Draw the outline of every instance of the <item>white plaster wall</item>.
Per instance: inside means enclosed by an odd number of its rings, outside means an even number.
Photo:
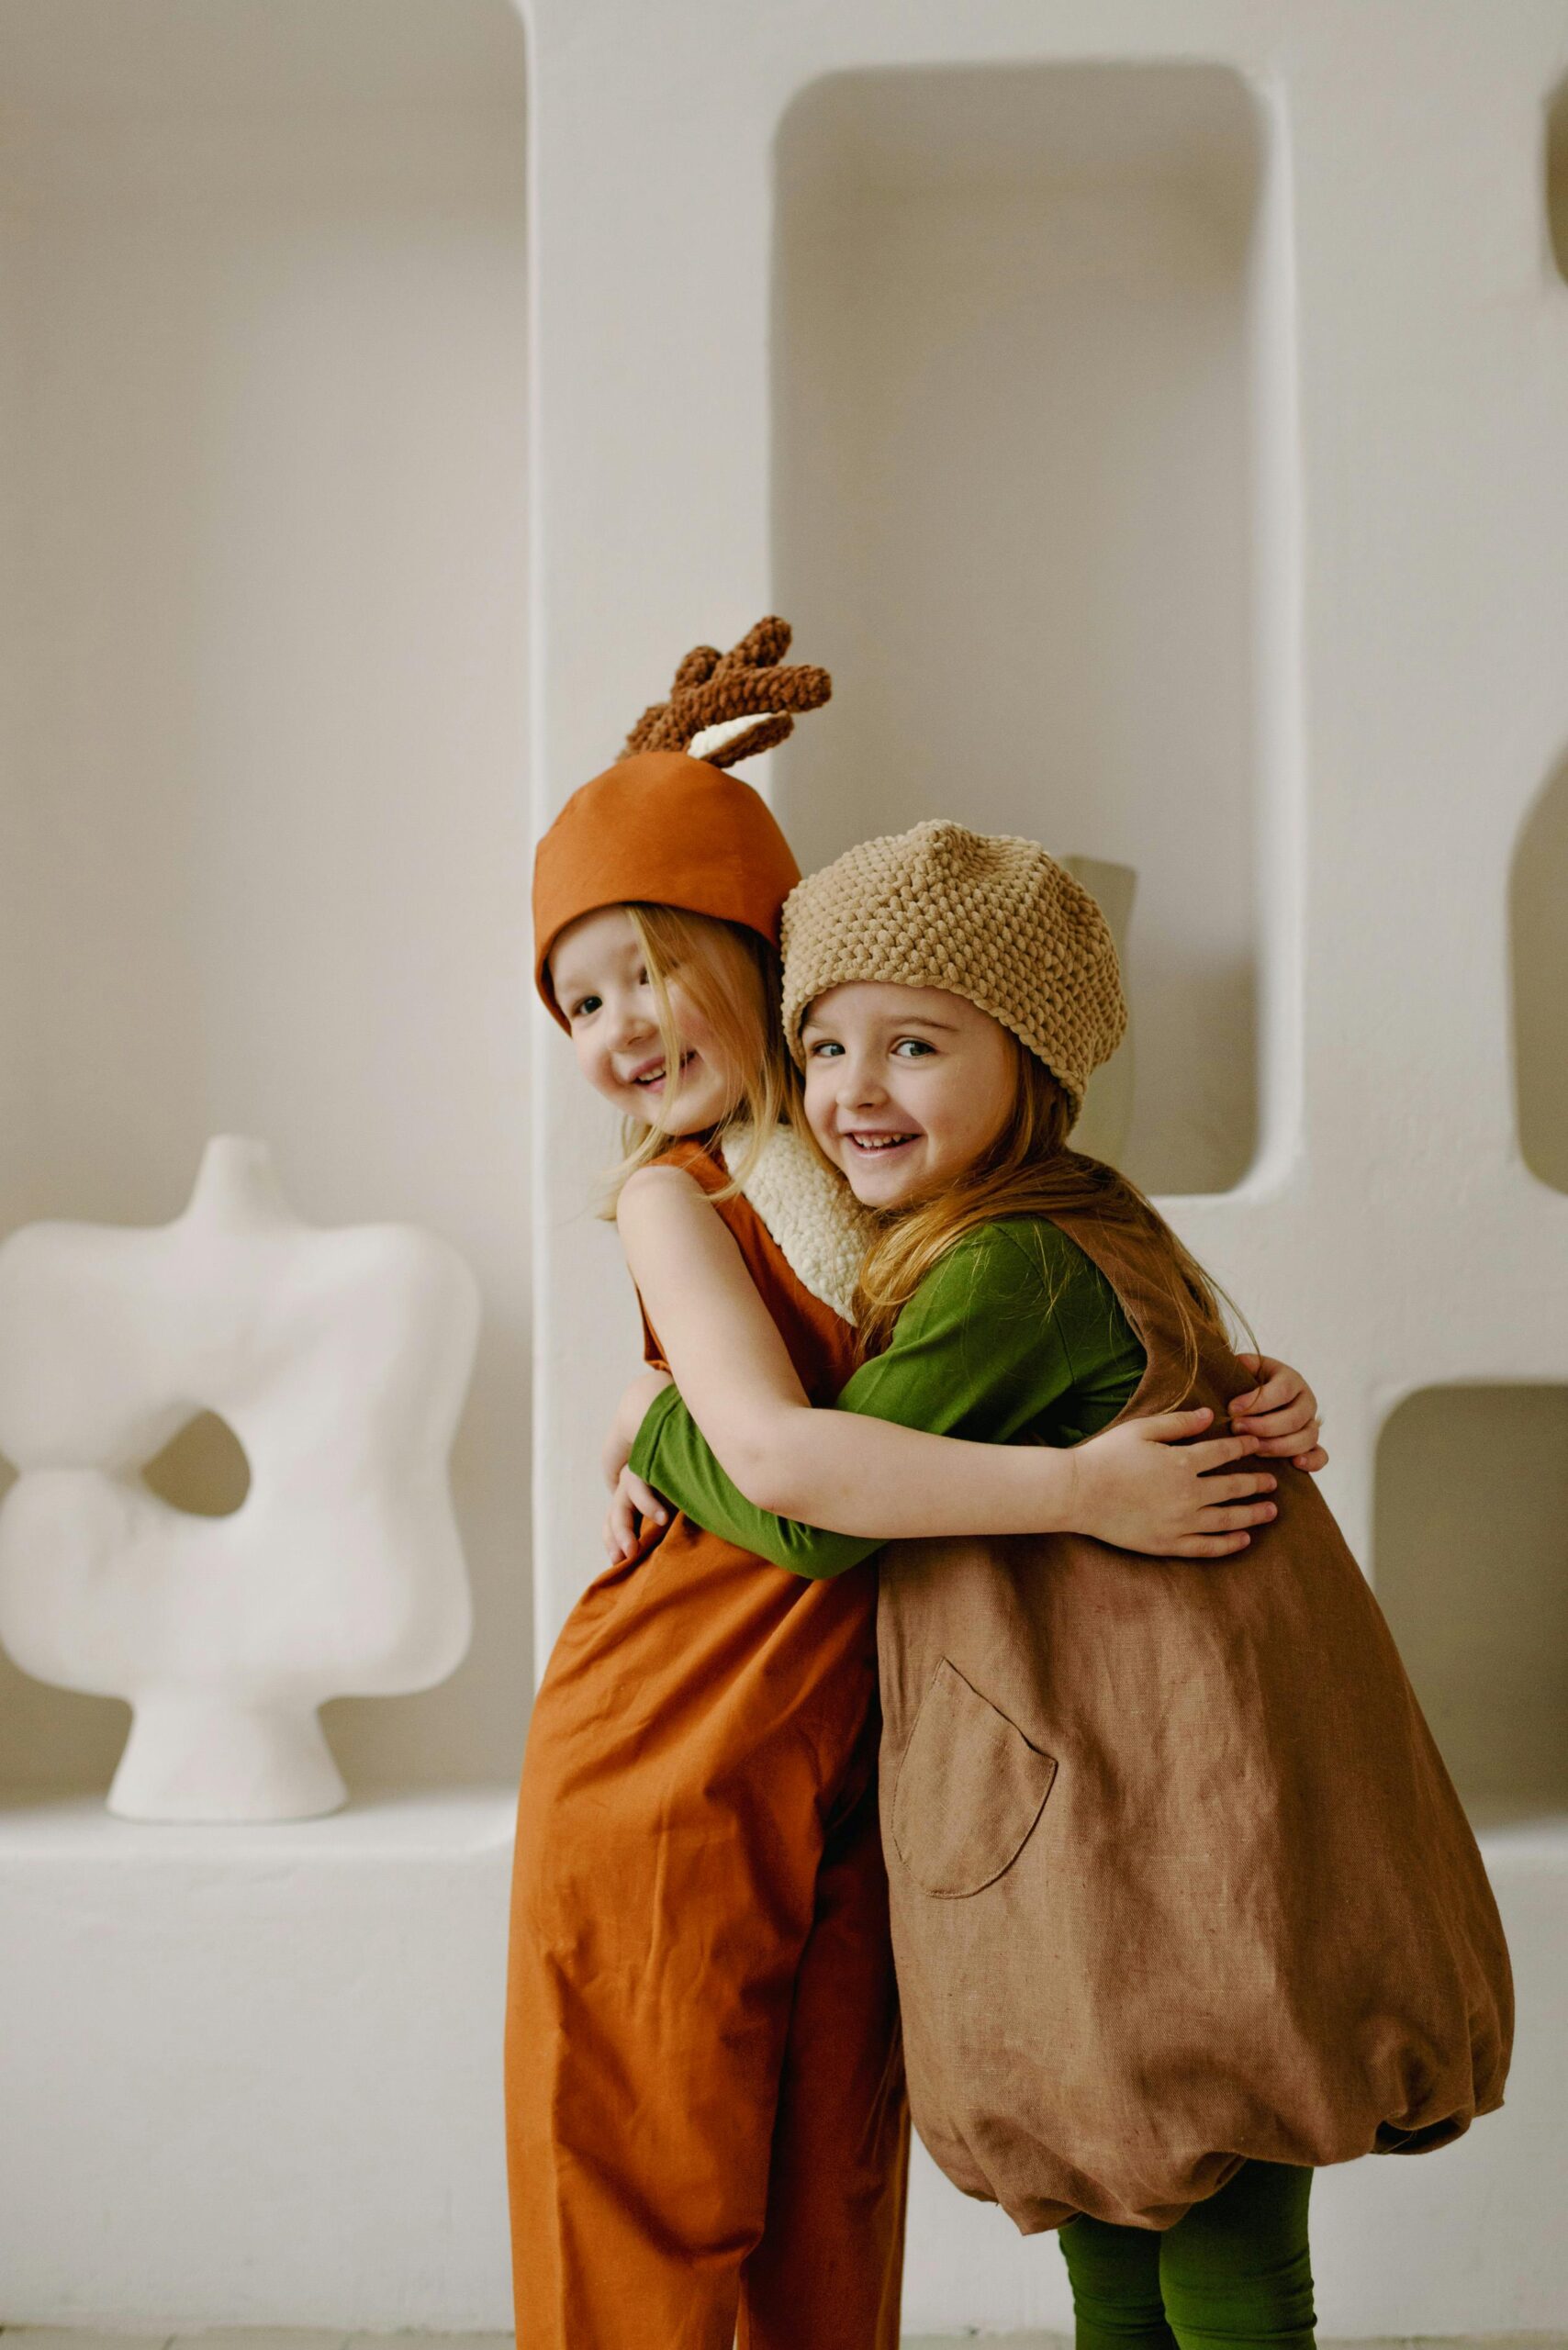
[[[687,640],[726,641],[777,600],[812,653],[813,614],[784,591],[818,584],[851,644],[846,607],[863,588],[812,574],[777,505],[778,386],[790,376],[775,306],[778,128],[823,75],[910,69],[1182,63],[1229,66],[1248,81],[1266,126],[1250,286],[1248,685],[1227,709],[1249,765],[1259,983],[1258,1152],[1228,1192],[1165,1195],[1171,1219],[1251,1314],[1265,1344],[1308,1366],[1328,1415],[1328,1495],[1370,1566],[1377,1433],[1401,1398],[1428,1385],[1568,1381],[1568,1202],[1525,1167],[1516,1117],[1508,912],[1515,843],[1568,740],[1568,539],[1560,505],[1568,421],[1568,300],[1546,229],[1545,110],[1568,62],[1568,10],[1557,0],[1251,6],[1239,0],[987,0],[960,13],[926,0],[844,0],[830,12],[785,0],[747,9],[745,39],[718,0],[676,0],[655,12],[542,0],[532,6],[538,477],[536,822],[600,763]],[[1568,1923],[1568,1832],[1551,1785],[1517,1789],[1520,1825],[1487,1831],[1524,1997],[1511,2104],[1462,2148],[1423,2164],[1366,2164],[1321,2182],[1317,2230],[1325,2330],[1370,2333],[1562,2324],[1568,2296],[1556,2225],[1568,2183],[1557,2120],[1568,2086],[1557,1990]],[[578,1215],[589,1128],[558,1050],[539,1061],[539,1346],[554,1374],[537,1400],[540,1652],[595,1565],[593,1450],[632,1334],[611,1246]],[[921,2170],[907,2322],[1017,2325],[1064,2318],[1059,2262],[950,2193]],[[802,837],[844,837],[888,820],[882,781],[829,757],[830,710],[780,792]],[[949,744],[987,688],[983,593],[966,673],[942,701]],[[857,428],[833,407],[823,445],[842,464]],[[1525,1525],[1539,1575],[1561,1576],[1561,1549]],[[905,588],[880,578],[874,621],[895,625]],[[1082,826],[1065,848],[1114,854]],[[974,813],[955,773],[949,812]],[[918,622],[924,570],[906,588]],[[897,348],[920,347],[906,314]]]
[[[268,1132],[307,1212],[409,1214],[452,1234],[479,1269],[490,1319],[457,1467],[476,1571],[476,1653],[428,1698],[343,1711],[333,1733],[360,1785],[415,1783],[309,1828],[229,1841],[108,1824],[42,1785],[106,1778],[118,1727],[0,1680],[0,2319],[505,2327],[509,2318],[498,2121],[508,1794],[520,1742],[526,1270],[521,1194],[532,1175],[537,1662],[598,1560],[599,1428],[636,1346],[612,1235],[592,1219],[589,1170],[610,1143],[553,1030],[533,1013],[532,1124],[524,1126],[518,25],[476,0],[0,0],[8,201],[0,208],[0,1179],[6,1221],[40,1213],[166,1215],[213,1125]],[[673,658],[775,605],[850,624],[840,584],[780,524],[795,480],[779,349],[780,127],[826,74],[1176,64],[1242,79],[1260,125],[1245,267],[1224,297],[1229,358],[1199,420],[1234,543],[1191,621],[1229,683],[1192,687],[1182,741],[1224,737],[1223,854],[1232,965],[1245,961],[1257,1067],[1226,1071],[1216,1136],[1247,1179],[1226,1192],[1168,1194],[1166,1206],[1323,1398],[1336,1458],[1326,1483],[1353,1541],[1372,1559],[1373,1464],[1384,1421],[1415,1391],[1446,1382],[1487,1395],[1469,1427],[1484,1441],[1490,1390],[1568,1382],[1567,1211],[1549,870],[1534,946],[1509,941],[1515,845],[1568,745],[1568,292],[1546,226],[1544,108],[1568,67],[1568,0],[534,0],[529,11],[532,817],[536,827],[613,752]],[[1316,2255],[1325,2332],[1410,2333],[1566,2325],[1568,1808],[1532,1762],[1485,1845],[1515,1943],[1521,2048],[1506,2112],[1421,2162],[1357,2165],[1317,2188]],[[1068,2307],[1050,2243],[1019,2239],[921,2163],[906,2322],[912,2329],[1063,2323]],[[887,776],[774,763],[803,843],[890,820]],[[917,284],[923,232],[961,263],[976,157],[896,227],[902,284]],[[1062,674],[1079,749],[1102,758],[1092,696],[1120,688],[1143,638],[1108,626],[1092,646],[1093,677]],[[1428,1476],[1463,1478],[1453,1438],[1391,1439],[1383,1507]],[[1539,1579],[1558,1574],[1551,1485],[1504,1528]],[[1114,854],[1078,767],[1064,848]],[[1025,188],[1012,239],[1037,287],[1054,249]],[[946,469],[955,432],[933,392],[909,443]],[[1040,593],[1002,533],[991,611]],[[1134,852],[1152,871],[1176,854],[1166,801]],[[992,389],[998,446],[1032,446],[1035,424]],[[1103,768],[1136,844],[1137,760]],[[1531,1168],[1520,1153],[1512,1073],[1531,1089]],[[1158,747],[1146,679],[1120,722]],[[879,673],[879,717],[901,726],[896,662]],[[1011,263],[985,283],[998,350]],[[853,451],[858,424],[834,407],[823,447]],[[879,628],[897,623],[897,582],[875,580]],[[940,561],[900,519],[901,560]],[[956,744],[961,699],[928,705]]]
[[[478,1625],[469,1661],[427,1695],[327,1708],[354,1800],[336,1819],[203,1836],[106,1820],[101,1807],[126,1712],[0,1674],[0,2322],[499,2326],[509,2306],[500,2102],[501,2002],[511,1815],[530,1688],[526,225],[524,28],[500,0],[0,0],[0,1231],[40,1214],[155,1222],[178,1211],[212,1130],[264,1135],[299,1212],[326,1223],[408,1216],[446,1234],[479,1274],[485,1327],[453,1466]],[[199,1447],[178,1474],[221,1484],[225,1464]]]
[[[481,1353],[454,1467],[483,1636],[444,1687],[400,1701],[334,1705],[328,1727],[353,1784],[511,1777],[520,1753],[529,1678],[525,704],[526,270],[521,28],[502,0],[329,0],[321,8],[28,6],[0,9],[0,229],[9,391],[0,447],[6,632],[6,992],[0,1009],[1,1229],[43,1214],[152,1223],[179,1211],[210,1132],[261,1134],[300,1214],[325,1223],[412,1217],[445,1233],[472,1261],[485,1289]],[[128,1718],[118,1705],[47,1692],[0,1660],[0,1785],[106,1785]]]

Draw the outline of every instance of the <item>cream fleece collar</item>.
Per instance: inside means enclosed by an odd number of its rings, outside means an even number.
[[[870,1219],[841,1178],[833,1173],[792,1128],[781,1125],[769,1139],[740,1188],[806,1291],[852,1326],[852,1302],[858,1270],[869,1235]],[[750,1129],[743,1126],[725,1138],[722,1148],[726,1167],[733,1171],[748,1146]]]

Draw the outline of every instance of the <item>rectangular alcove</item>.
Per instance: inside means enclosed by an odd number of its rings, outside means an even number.
[[[772,415],[775,603],[797,623],[799,654],[834,670],[834,705],[778,755],[778,805],[808,869],[859,838],[940,814],[1137,872],[1126,965],[1133,1066],[1130,1125],[1103,1148],[1151,1192],[1224,1192],[1242,1181],[1260,1144],[1260,1041],[1274,1017],[1263,946],[1279,955],[1289,925],[1270,918],[1277,687],[1288,668],[1288,580],[1294,567],[1288,243],[1279,142],[1249,86],[1228,66],[1097,64],[858,72],[813,83],[791,105],[778,133]]]
[[[333,1701],[327,1727],[352,1787],[514,1784],[531,1678],[527,1575],[528,1270],[525,1020],[519,979],[528,888],[524,759],[526,393],[525,50],[510,0],[0,0],[0,1236],[41,1216],[154,1225],[183,1208],[209,1134],[263,1137],[297,1213],[321,1225],[408,1218],[450,1238],[479,1276],[487,1319],[454,1468],[481,1636],[449,1683],[418,1697]],[[126,1733],[124,1706],[43,1687],[0,1657],[0,1789],[104,1789]],[[219,1460],[196,1439],[168,1468],[200,1511]]]
[[[1533,1176],[1559,1192],[1568,1192],[1568,764],[1552,773],[1527,816],[1512,857],[1509,895],[1509,927],[1514,1094],[1520,1154]]]
[[[1425,1387],[1400,1403],[1382,1429],[1376,1459],[1373,1569],[1377,1594],[1450,1774],[1479,1819],[1568,1814],[1568,1385],[1488,1383]]]

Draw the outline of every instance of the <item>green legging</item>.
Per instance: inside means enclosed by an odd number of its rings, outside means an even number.
[[[1313,2350],[1315,2318],[1307,2236],[1311,2170],[1250,2160],[1223,2188],[1163,2233],[1108,2224],[1085,2215],[1070,2221],[1058,2233],[1073,2288],[1077,2350]]]

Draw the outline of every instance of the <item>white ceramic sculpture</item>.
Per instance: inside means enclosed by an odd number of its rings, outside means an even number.
[[[190,1204],[173,1224],[138,1230],[53,1222],[19,1229],[0,1248],[0,1449],[21,1472],[0,1509],[0,1638],[22,1668],[44,1681],[130,1699],[133,1726],[108,1798],[111,1810],[134,1818],[241,1821],[307,1817],[336,1808],[346,1793],[316,1713],[329,1695],[404,1693],[437,1684],[459,1663],[471,1636],[471,1598],[448,1483],[447,1457],[474,1360],[479,1305],[474,1276],[447,1243],[408,1225],[317,1229],[297,1220],[280,1195],[263,1144],[222,1136],[208,1142]],[[137,1472],[195,1414],[218,1412],[238,1434],[251,1465],[250,1491],[232,1516],[198,1517],[159,1500]]]

